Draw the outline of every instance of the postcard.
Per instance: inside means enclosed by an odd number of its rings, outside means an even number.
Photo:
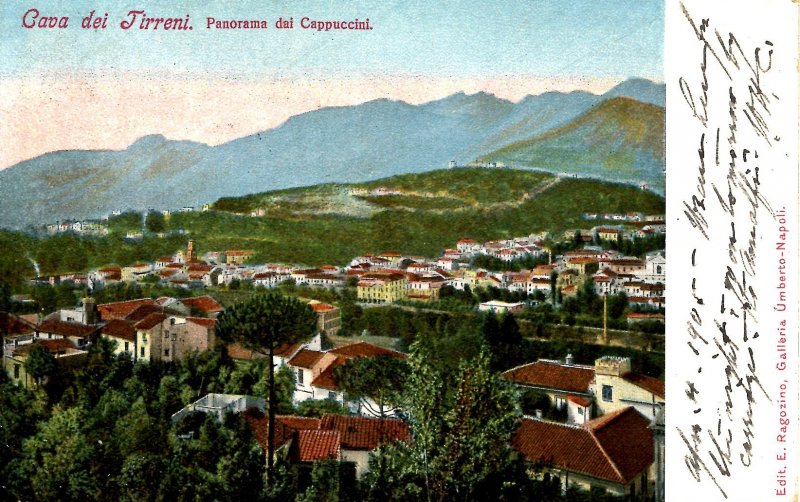
[[[796,500],[798,491],[798,7],[790,1],[620,1],[408,2],[166,2],[35,2],[12,0],[0,6],[0,331],[0,500],[638,500]]]

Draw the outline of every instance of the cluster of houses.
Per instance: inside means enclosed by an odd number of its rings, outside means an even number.
[[[108,226],[98,221],[90,220],[80,221],[82,220],[66,221],[60,221],[56,223],[46,225],[46,230],[48,234],[54,235],[54,234],[70,232],[78,234],[89,235],[108,235]]]
[[[663,486],[663,448],[664,382],[632,371],[629,358],[601,357],[591,366],[575,364],[570,355],[563,361],[541,360],[506,371],[503,377],[521,388],[539,392],[548,399],[546,408],[524,418],[511,444],[541,475],[556,476],[566,486],[574,484],[622,495],[647,496]],[[11,378],[23,386],[39,385],[25,370],[25,360],[34,346],[42,347],[55,357],[57,364],[69,369],[82,366],[89,346],[101,337],[115,342],[115,351],[138,361],[176,361],[191,353],[205,351],[216,345],[216,318],[224,309],[209,295],[190,298],[148,298],[96,305],[91,297],[85,298],[77,308],[61,310],[45,317],[3,314],[3,366]],[[340,325],[338,307],[310,300],[309,304],[317,315],[317,334],[307,342],[285,345],[275,350],[278,365],[287,367],[295,377],[294,403],[309,399],[336,401],[351,411],[352,416],[325,415],[321,418],[278,416],[274,450],[289,461],[310,469],[316,461],[333,459],[352,464],[358,477],[368,469],[369,452],[386,442],[411,440],[409,430],[398,409],[382,408],[369,398],[351,399],[338,384],[335,369],[355,358],[387,357],[406,358],[403,353],[362,342],[323,349],[322,333],[336,333]],[[208,395],[172,416],[175,421],[190,412],[214,413],[221,418],[226,411],[242,412],[266,453],[268,436],[263,401],[245,396]],[[228,355],[239,360],[252,360],[262,356],[234,343],[227,346]]]
[[[554,256],[543,242],[545,234],[527,236],[481,243],[469,238],[459,239],[453,248],[445,249],[440,257],[433,259],[391,251],[357,256],[344,266],[326,265],[309,268],[288,264],[250,264],[255,253],[251,250],[210,251],[198,258],[194,241],[189,240],[185,249],[149,262],[99,268],[88,273],[67,274],[46,278],[50,283],[66,281],[95,290],[116,282],[150,281],[177,288],[195,289],[230,285],[237,281],[271,289],[284,281],[291,281],[298,285],[322,288],[339,288],[355,284],[358,301],[367,304],[388,304],[403,300],[424,302],[437,299],[443,286],[449,285],[458,290],[481,288],[494,288],[534,295],[538,291],[547,298],[556,288],[564,298],[575,295],[585,281],[592,280],[597,293],[601,295],[626,294],[631,304],[663,307],[665,303],[665,276],[666,260],[664,251],[651,253],[644,257],[625,256],[614,250],[588,244],[578,249]],[[549,263],[516,272],[492,272],[471,265],[480,256],[488,256],[508,262],[525,258],[538,258]],[[592,228],[593,235],[602,240],[618,239],[619,229],[607,227]]]

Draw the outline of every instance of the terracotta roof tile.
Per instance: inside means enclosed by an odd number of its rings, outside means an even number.
[[[294,442],[291,447],[290,456],[294,462],[311,462],[329,459],[339,459],[341,447],[340,432],[333,430],[300,430],[295,433]]]
[[[512,446],[531,462],[537,462],[626,485],[653,463],[653,440],[648,420],[630,406],[618,411],[588,422],[581,427],[531,419],[524,420],[512,439]]]
[[[122,320],[113,319],[101,328],[101,334],[102,334],[130,341],[135,341],[136,337],[136,330],[130,323]]]
[[[408,425],[400,419],[385,419],[365,417],[334,415],[323,415],[319,427],[324,430],[337,430],[341,435],[341,448],[352,450],[372,450],[383,444],[399,441],[410,441],[410,435]]]
[[[0,312],[0,326],[3,326],[0,330],[8,336],[20,335],[34,332],[35,325],[26,320],[13,314],[9,314],[4,312]]]
[[[329,304],[318,302],[310,302],[309,304],[312,309],[315,313],[322,313],[331,311],[336,310],[335,306]]]
[[[506,379],[519,384],[569,392],[588,393],[595,374],[593,367],[569,365],[553,361],[540,360],[535,362],[506,371],[502,374]]]
[[[211,313],[220,312],[224,310],[223,306],[210,296],[200,296],[198,297],[182,299],[179,301],[191,309],[197,309],[207,313]]]
[[[568,395],[567,400],[585,408],[590,406],[592,402],[591,400],[585,397],[573,395]]]
[[[278,415],[276,418],[276,432],[274,441],[274,445],[276,450],[287,443],[292,437],[295,432],[299,430],[314,430],[319,429],[320,420],[316,418],[312,418],[286,415]],[[243,413],[244,417],[251,429],[259,445],[265,452],[267,451],[268,429],[268,418],[266,414],[257,408],[250,408]]]
[[[665,398],[665,382],[656,378],[636,373],[630,372],[623,375],[623,379],[658,396],[658,397]]]
[[[66,337],[88,337],[98,330],[97,326],[88,325],[72,322],[68,322],[62,321],[56,318],[47,318],[38,325],[37,330],[41,333],[50,333]]]
[[[138,330],[149,330],[158,325],[162,323],[168,316],[165,314],[158,312],[153,312],[141,320],[135,323],[134,327]]]
[[[157,305],[156,301],[149,298],[140,299],[103,304],[98,305],[97,308],[101,319],[107,321],[114,319],[123,319],[139,307],[143,305]]]
[[[47,339],[45,340],[37,340],[32,343],[20,346],[14,350],[14,355],[22,355],[26,354],[36,346],[41,346],[49,352],[52,353],[56,353],[62,351],[77,350],[77,348],[69,339]]]
[[[334,372],[336,367],[346,364],[346,359],[338,357],[333,361],[311,382],[311,386],[314,387],[323,388],[329,390],[339,390],[338,382],[336,380]]]
[[[318,351],[307,349],[301,349],[297,354],[288,361],[288,364],[297,367],[311,369],[316,362],[323,356],[323,353]]]
[[[285,343],[279,346],[273,350],[273,355],[278,356],[285,357],[294,355],[297,350],[301,347],[302,343],[298,342],[298,343],[289,344]]]

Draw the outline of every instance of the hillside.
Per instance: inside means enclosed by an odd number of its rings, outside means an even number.
[[[0,171],[0,227],[13,228],[49,223],[65,218],[97,218],[115,210],[174,209],[186,206],[196,207],[222,197],[324,183],[354,183],[405,173],[423,172],[443,167],[453,159],[463,164],[494,151],[568,125],[578,116],[597,107],[610,96],[624,95],[644,102],[664,93],[664,85],[642,80],[626,81],[602,95],[579,92],[550,92],[524,98],[517,104],[486,93],[467,94],[461,93],[418,105],[383,98],[352,106],[323,108],[294,116],[278,127],[212,147],[201,143],[169,140],[159,135],[145,136],[122,151],[79,150],[48,153]],[[593,147],[573,134],[575,152]],[[663,121],[663,110],[654,107],[656,115],[641,120]],[[615,177],[618,173],[607,170],[600,173],[612,180],[630,180]],[[567,168],[554,162],[545,166],[560,173]],[[590,159],[602,152],[581,152]],[[662,164],[653,171],[661,172]]]
[[[664,110],[657,106],[622,97],[616,97],[603,102],[596,107],[565,125],[523,141],[518,141],[482,157],[481,161],[495,161],[517,166],[525,166],[553,170],[559,172],[636,183],[642,181],[649,183],[653,189],[662,193],[664,189]]]
[[[561,178],[545,173],[513,169],[497,170],[474,168],[461,168],[398,176],[361,184],[316,186],[219,200],[213,206],[218,211],[174,215],[172,224],[184,227],[204,250],[221,249],[234,246],[257,250],[262,261],[293,261],[309,264],[342,263],[359,254],[394,250],[409,254],[436,256],[446,247],[452,247],[457,239],[466,236],[481,240],[512,237],[542,231],[561,231],[572,228],[586,228],[593,225],[580,217],[585,212],[621,212],[640,211],[651,214],[664,214],[664,199],[655,194],[629,186],[588,179]],[[257,217],[241,216],[262,209]],[[379,188],[390,195],[374,195]]]

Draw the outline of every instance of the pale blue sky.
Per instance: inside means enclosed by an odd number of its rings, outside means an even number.
[[[418,1],[259,1],[229,2],[121,1],[117,0],[38,2],[12,0],[0,2],[0,75],[9,77],[41,72],[86,70],[91,71],[162,70],[191,73],[208,71],[259,76],[289,76],[312,73],[373,74],[379,73],[460,76],[534,74],[543,77],[574,75],[603,78],[641,76],[662,80],[663,2],[647,0],[601,1],[454,1],[440,2]],[[143,7],[152,16],[182,17],[189,13],[195,30],[188,32],[149,32],[119,29],[118,23],[130,9]],[[295,30],[222,31],[205,29],[205,16],[237,19],[295,17]],[[338,32],[318,33],[299,29],[299,19],[304,16],[322,19],[369,18],[376,29],[369,32]],[[35,6],[46,16],[71,16],[68,30],[23,29],[20,21],[25,10]],[[104,31],[80,30],[80,21],[92,8],[109,14],[109,27]]]
[[[417,0],[359,1],[208,1],[126,0],[58,1],[0,0],[0,146],[0,169],[48,151],[87,148],[122,149],[145,134],[161,133],[172,139],[187,139],[217,144],[279,125],[292,115],[327,106],[345,106],[383,97],[417,104],[458,92],[489,92],[514,101],[546,91],[583,89],[599,94],[628,77],[639,76],[663,82],[663,3],[649,0],[597,1],[456,1],[434,2]],[[194,31],[160,31],[121,30],[118,25],[131,9],[144,9],[149,16],[182,18],[189,14]],[[261,19],[294,18],[295,30],[206,30],[206,16],[224,19]],[[301,17],[320,19],[370,19],[374,29],[367,32],[317,32],[299,29]],[[38,7],[42,16],[70,16],[68,29],[23,29],[22,16],[30,7]],[[98,31],[81,29],[81,21],[93,8],[99,16],[109,12],[108,28]]]

